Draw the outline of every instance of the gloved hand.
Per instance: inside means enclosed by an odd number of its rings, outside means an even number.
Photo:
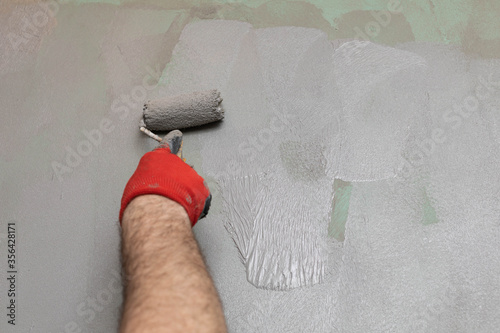
[[[122,198],[119,218],[121,223],[123,216],[123,212],[132,199],[138,196],[148,194],[154,194],[163,196],[175,201],[184,207],[193,226],[198,220],[207,214],[210,206],[211,199],[211,195],[207,186],[203,178],[197,174],[195,170],[187,164],[179,157],[171,152],[171,148],[168,144],[161,144],[161,145],[153,151],[147,153],[142,157],[136,170],[126,185]],[[172,148],[177,151],[179,142],[174,142],[177,146]]]

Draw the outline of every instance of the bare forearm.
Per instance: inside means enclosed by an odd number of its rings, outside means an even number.
[[[122,251],[123,263],[127,280],[124,311],[121,329],[121,333],[142,332],[227,332],[219,299],[212,281],[207,271],[191,229],[191,225],[186,211],[177,203],[161,196],[145,195],[136,198],[131,202],[125,211],[123,219]]]

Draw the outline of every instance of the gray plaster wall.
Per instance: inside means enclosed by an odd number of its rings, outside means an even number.
[[[117,330],[121,304],[118,212],[122,190],[141,156],[156,144],[137,130],[144,101],[170,93],[213,88],[221,89],[225,102],[227,123],[186,131],[183,155],[206,177],[214,195],[211,213],[193,228],[223,301],[230,332],[494,332],[499,325],[499,261],[497,240],[499,231],[499,95],[496,86],[481,81],[500,81],[499,60],[473,59],[455,48],[423,43],[403,44],[394,49],[370,43],[366,49],[353,42],[330,42],[320,30],[295,28],[257,29],[243,22],[203,22],[188,26],[188,31],[209,34],[217,29],[231,38],[198,41],[198,54],[181,55],[187,43],[177,43],[189,16],[184,12],[143,6],[139,9],[109,5],[62,5],[30,34],[21,23],[39,16],[40,6],[27,3],[15,7],[2,17],[0,80],[1,115],[0,148],[0,259],[0,303],[7,314],[7,223],[16,223],[16,327],[11,326],[2,312],[1,332],[112,332]],[[307,244],[319,244],[318,251],[298,249],[297,267],[309,267],[308,257],[324,265],[314,279],[267,285],[275,276],[256,279],[234,237],[245,228],[230,211],[244,204],[242,177],[251,176],[262,181],[273,167],[282,168],[267,190],[266,216],[253,222],[269,236],[255,246],[266,260],[265,245],[288,251],[294,244],[290,229],[266,229],[264,222],[275,222],[301,232],[310,228],[307,214],[292,220],[294,207],[280,206],[272,210],[273,193],[293,196],[303,189],[299,175],[285,164],[292,159],[300,170],[307,170],[310,162],[326,166],[319,202],[310,195],[304,197],[304,206],[324,209],[313,232],[304,233]],[[241,158],[230,145],[253,134],[269,126],[273,113],[268,111],[283,104],[296,112],[304,126],[280,135],[254,164],[244,160],[243,169],[221,169],[221,161]],[[428,138],[443,139],[432,134],[437,127],[446,131],[446,139],[416,167],[416,148]],[[289,89],[273,79],[288,75],[299,77],[291,89],[305,99],[290,100]],[[341,238],[326,233],[328,229],[340,227],[332,217],[346,215]],[[480,101],[475,112],[454,108],[454,103],[471,102],[471,95]],[[338,183],[349,189],[347,209],[342,205]],[[327,109],[332,123],[315,121],[315,115]],[[263,259],[258,267],[284,269],[288,268]],[[295,45],[308,45],[285,58],[279,51],[293,50]],[[326,86],[333,88],[315,100],[310,97]],[[325,126],[324,131],[308,134],[320,124]],[[310,154],[301,161],[295,150]],[[337,52],[348,44],[354,52]],[[401,156],[415,164],[399,164]],[[288,188],[275,185],[283,178]],[[313,77],[322,82],[315,90]],[[282,239],[281,247],[271,242]],[[328,137],[328,128],[337,129]],[[242,43],[236,50],[235,39]]]

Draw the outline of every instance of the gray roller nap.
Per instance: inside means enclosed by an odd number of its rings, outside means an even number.
[[[224,118],[224,112],[220,105],[222,101],[219,90],[208,90],[179,95],[150,101],[146,102],[143,109],[143,120],[147,129],[154,131],[169,131],[175,129],[180,129],[207,124]]]

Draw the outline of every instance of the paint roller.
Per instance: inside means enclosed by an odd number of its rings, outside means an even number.
[[[140,125],[140,130],[152,138],[160,142],[162,141],[161,137],[153,133],[153,131],[170,131],[176,129],[181,129],[203,125],[224,119],[224,111],[221,106],[222,99],[218,90],[208,90],[206,91],[200,91],[184,94],[153,100],[148,101],[144,104],[143,113],[143,118]]]
[[[183,160],[186,160],[182,157],[183,135],[180,129],[203,125],[224,119],[224,112],[221,106],[222,99],[218,90],[209,90],[207,91],[200,91],[148,101],[144,104],[143,111],[143,117],[140,123],[140,130],[150,137],[161,143],[160,146],[168,145],[171,153],[175,154]],[[202,215],[198,218],[204,217],[207,213],[210,206],[212,196],[210,193],[206,200]],[[163,139],[151,131],[170,131]]]

